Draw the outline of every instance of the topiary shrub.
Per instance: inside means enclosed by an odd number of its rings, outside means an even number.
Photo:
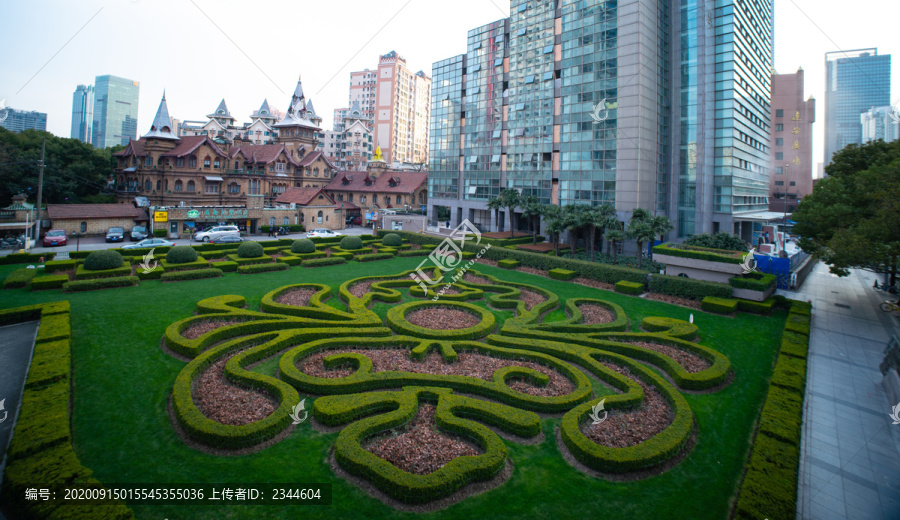
[[[701,302],[701,309],[708,312],[727,315],[735,313],[738,308],[738,301],[733,299],[720,298],[707,296]]]
[[[198,256],[196,250],[189,246],[176,246],[167,252],[166,257],[166,262],[172,264],[184,264],[197,261]]]
[[[119,268],[123,266],[124,262],[122,255],[116,251],[110,250],[92,252],[85,260],[83,266],[87,270],[106,270]]]
[[[520,264],[520,262],[516,260],[509,259],[506,259],[498,261],[498,267],[505,269],[513,269],[517,268]]]
[[[548,274],[551,278],[559,280],[569,280],[574,279],[578,275],[575,271],[559,268],[555,269],[548,270]]]
[[[300,239],[293,242],[291,246],[291,252],[298,254],[307,254],[316,252],[316,247],[315,243],[308,239]]]
[[[238,247],[237,254],[240,258],[255,258],[260,257],[264,255],[264,250],[263,246],[258,243],[254,242],[244,242]]]
[[[157,229],[153,231],[153,233],[154,237],[161,238],[165,238],[167,235],[167,230],[165,229]]]
[[[398,247],[402,245],[402,238],[397,233],[391,233],[384,236],[382,242],[386,246],[394,247]]]
[[[342,238],[340,242],[340,248],[346,250],[355,250],[363,248],[363,243],[360,237],[356,236],[347,236]]]
[[[624,281],[620,281],[615,284],[615,288],[616,292],[629,295],[640,295],[644,290],[644,285],[639,283]]]

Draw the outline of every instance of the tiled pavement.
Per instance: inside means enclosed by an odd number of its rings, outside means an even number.
[[[878,303],[890,296],[872,289],[875,274],[855,270],[849,277],[840,278],[830,274],[826,265],[819,264],[798,292],[778,291],[791,298],[813,301],[813,315],[801,452],[800,483],[797,518],[803,520],[857,519],[900,520],[900,425],[893,425],[889,415],[892,406],[883,390],[878,366],[883,358],[883,350],[892,334],[900,335],[900,320],[879,310]]]

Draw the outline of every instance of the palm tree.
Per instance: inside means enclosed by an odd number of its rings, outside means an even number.
[[[582,204],[570,204],[563,207],[562,216],[562,224],[565,230],[569,231],[569,239],[570,243],[571,257],[575,257],[577,242],[581,228],[584,227],[584,212]]]
[[[540,227],[540,222],[543,210],[543,206],[537,196],[530,195],[523,198],[519,205],[523,208],[522,216],[530,221],[533,234],[533,244],[537,244],[537,238]]]
[[[510,229],[510,238],[514,237],[515,228],[513,225],[514,213],[514,209],[519,206],[521,202],[521,198],[518,191],[514,189],[504,189],[500,195],[501,207],[507,208],[509,217]]]
[[[642,247],[644,242],[655,238],[656,234],[648,221],[643,219],[636,219],[632,218],[627,229],[627,236],[632,239],[636,240],[637,244],[637,250],[636,257],[638,261],[638,268],[642,269]]]
[[[660,215],[651,217],[650,221],[650,225],[654,233],[654,237],[659,235],[660,243],[664,242],[664,237],[666,234],[674,229],[674,225],[668,217]],[[651,247],[650,261],[653,259],[652,249]]]
[[[610,223],[608,230],[605,234],[605,238],[612,248],[613,264],[616,264],[618,244],[626,239],[625,233],[622,230],[622,224],[617,221],[614,223]]]
[[[555,255],[559,257],[559,244],[561,232],[565,229],[564,224],[564,220],[562,217],[562,208],[556,205],[549,204],[544,206],[542,211],[546,225],[547,232],[550,236],[550,241],[553,242]]]
[[[490,209],[494,210],[494,218],[495,224],[497,229],[495,231],[499,233],[501,231],[500,229],[499,212],[502,206],[502,202],[499,197],[495,197],[488,200],[486,206]]]
[[[598,231],[601,238],[601,245],[600,249],[602,253],[602,238],[611,221],[615,221],[615,211],[614,207],[608,204],[591,207],[585,211],[585,221],[588,228],[588,239],[590,251],[590,260],[594,261],[595,258],[596,242]]]

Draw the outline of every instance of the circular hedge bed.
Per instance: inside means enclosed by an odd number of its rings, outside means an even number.
[[[340,248],[346,250],[354,250],[363,248],[363,243],[360,237],[356,236],[347,236],[342,238],[340,244]]]
[[[384,236],[382,241],[383,245],[391,247],[397,247],[402,246],[402,239],[399,234],[391,233]]]
[[[300,239],[294,241],[291,246],[291,252],[297,254],[305,254],[312,253],[316,251],[316,247],[315,243],[308,239]]]
[[[103,250],[91,253],[84,261],[84,269],[89,270],[106,270],[120,268],[125,264],[122,256],[119,252],[111,250]]]
[[[195,249],[189,246],[175,246],[166,253],[166,262],[172,264],[183,264],[195,262],[198,260],[198,255]]]
[[[240,258],[255,258],[260,257],[264,255],[264,251],[263,246],[256,242],[243,242],[238,248],[237,253]]]

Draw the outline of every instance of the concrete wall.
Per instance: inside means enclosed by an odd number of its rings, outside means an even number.
[[[63,229],[69,234],[77,232],[81,232],[81,224],[83,221],[86,225],[86,230],[85,234],[89,236],[105,236],[108,230],[112,227],[121,227],[125,229],[126,233],[137,225],[147,225],[147,222],[138,223],[132,218],[120,218],[118,219],[57,219],[52,221],[51,229]]]

